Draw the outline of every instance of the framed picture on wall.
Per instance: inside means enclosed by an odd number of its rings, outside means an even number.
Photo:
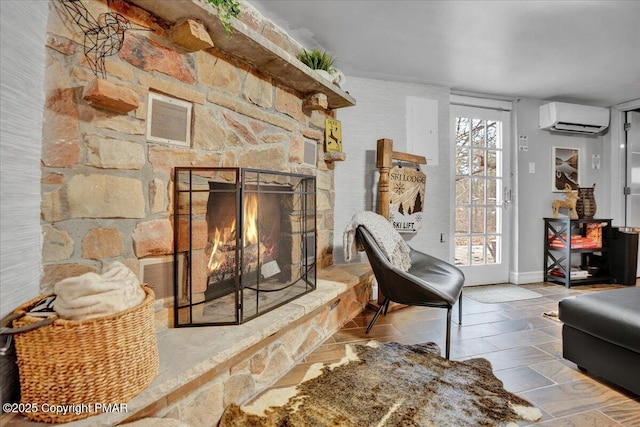
[[[325,150],[328,152],[342,152],[342,142],[341,123],[339,120],[328,117],[325,120]]]
[[[552,172],[553,174],[552,178],[553,192],[561,192],[565,191],[565,185],[569,184],[573,190],[577,190],[580,185],[580,148],[575,148],[553,147],[552,152],[552,159],[553,163]]]

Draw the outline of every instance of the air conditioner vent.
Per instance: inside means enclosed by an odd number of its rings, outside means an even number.
[[[578,133],[591,135],[599,133],[607,129],[609,122],[609,110],[605,108],[581,105],[556,102],[551,103],[540,106],[539,111],[539,122],[540,128],[552,131]]]
[[[584,125],[584,124],[564,122],[559,122],[555,125],[554,130],[559,131],[572,132],[581,133],[592,134],[600,132],[601,128],[600,126]]]

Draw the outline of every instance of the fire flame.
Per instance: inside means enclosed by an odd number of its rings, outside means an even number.
[[[245,200],[244,223],[244,231],[245,247],[258,242],[258,197],[254,194],[248,194]]]
[[[207,266],[209,272],[215,272],[222,268],[227,269],[233,267],[225,264],[235,261],[233,255],[234,250],[229,248],[235,248],[236,228],[236,221],[234,217],[231,227],[224,227],[222,230],[216,227],[210,240],[211,248],[211,252]],[[258,197],[254,194],[248,194],[245,199],[244,222],[244,246],[246,247],[258,243]]]
[[[230,227],[224,227],[222,231],[216,227],[213,238],[211,240],[213,246],[212,247],[211,254],[208,263],[208,271],[211,272],[215,271],[221,268],[226,261],[226,257],[218,253],[219,248],[231,242],[235,239],[236,227],[236,221],[234,219]]]

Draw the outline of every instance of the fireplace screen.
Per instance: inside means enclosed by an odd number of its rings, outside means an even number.
[[[316,186],[315,177],[311,176],[250,169],[226,168],[175,168],[174,231],[175,326],[183,326],[239,324],[261,315],[315,289],[316,285]]]

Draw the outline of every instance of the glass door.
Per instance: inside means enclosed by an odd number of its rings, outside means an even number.
[[[467,285],[474,285],[509,282],[509,245],[510,241],[509,226],[510,180],[508,141],[509,131],[509,112],[471,107],[452,106],[453,135],[455,148],[455,167],[454,186],[455,190],[454,231],[454,256],[455,264],[464,271]]]
[[[626,160],[627,165],[626,170],[625,203],[626,207],[625,212],[625,225],[628,227],[640,228],[640,111],[630,111],[626,113],[626,121],[628,128],[626,135],[626,151],[627,155]],[[640,275],[640,255],[638,258],[637,271]]]
[[[626,181],[626,202],[626,216],[625,225],[629,227],[640,227],[640,112],[634,111],[626,112],[627,117],[626,121],[629,126],[626,137],[627,164]]]

